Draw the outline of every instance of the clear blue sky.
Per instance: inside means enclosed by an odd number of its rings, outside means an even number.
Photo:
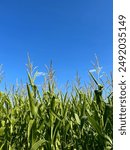
[[[44,64],[49,65],[51,59],[53,61],[53,65],[56,72],[56,76],[59,84],[65,84],[66,80],[73,81],[77,70],[83,81],[87,80],[88,76],[88,70],[93,68],[91,62],[95,60],[94,55],[96,53],[100,61],[101,66],[103,66],[103,71],[109,73],[112,69],[112,0],[36,0],[1,0],[0,3],[0,64],[3,64],[4,74],[4,79],[0,87],[1,89],[6,81],[7,84],[15,83],[16,79],[26,81],[26,68],[25,64],[27,63],[27,52],[29,52],[33,64],[39,67],[39,71],[45,71]]]

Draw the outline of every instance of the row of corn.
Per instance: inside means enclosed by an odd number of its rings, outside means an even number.
[[[113,109],[112,100],[112,94],[106,99],[104,99],[102,94],[103,90],[103,86],[97,83],[97,82],[91,73],[89,74],[97,85],[97,89],[94,91],[84,91],[80,89],[75,86],[73,92],[67,92],[55,91],[55,87],[54,82],[47,82],[47,90],[39,91],[37,85],[35,85],[29,72],[28,73],[29,83],[26,84],[25,92],[18,92],[17,90],[11,94],[7,92],[5,93],[0,93],[0,150],[112,150],[113,121],[112,116]]]

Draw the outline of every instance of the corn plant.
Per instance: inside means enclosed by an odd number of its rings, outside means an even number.
[[[90,90],[86,91],[86,92],[77,86],[73,86],[73,92],[67,92],[56,91],[56,84],[53,78],[54,73],[52,69],[49,71],[48,76],[46,82],[46,88],[43,88],[42,92],[39,91],[38,87],[35,83],[35,79],[37,75],[37,71],[32,74],[33,66],[29,64],[27,73],[29,82],[26,85],[24,92],[16,90],[11,94],[4,92],[0,92],[0,150],[112,150],[113,144],[112,140],[113,130],[112,107],[113,109],[112,98],[112,94],[108,96],[107,101],[103,96],[103,85],[99,84],[91,72],[90,71],[90,76],[97,86],[94,92]]]

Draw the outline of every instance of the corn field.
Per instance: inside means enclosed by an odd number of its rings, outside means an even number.
[[[74,86],[72,92],[61,92],[61,90],[56,90],[56,85],[54,81],[51,76],[53,76],[53,72],[49,75],[50,79],[46,80],[46,88],[42,88],[42,93],[39,89],[35,82],[36,73],[32,75],[31,71],[27,71],[28,78],[28,82],[23,90],[16,90],[12,92],[0,92],[0,150],[113,150],[113,104],[113,100],[112,93],[107,96],[107,98],[104,98],[103,93],[103,85],[99,84],[95,78],[92,73],[89,73],[91,78],[97,87],[95,90],[88,89],[86,91]]]

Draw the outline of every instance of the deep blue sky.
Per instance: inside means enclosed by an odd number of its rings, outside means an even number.
[[[8,84],[14,84],[17,78],[20,82],[20,78],[26,81],[26,68],[25,64],[27,63],[27,52],[29,52],[33,64],[39,67],[39,71],[45,71],[44,64],[49,65],[51,59],[53,61],[53,65],[56,72],[56,76],[59,84],[65,84],[66,80],[73,81],[77,70],[83,81],[87,80],[88,76],[88,70],[93,68],[91,62],[95,60],[94,55],[96,53],[100,61],[101,66],[103,66],[103,71],[109,73],[112,69],[112,0],[36,0],[1,0],[0,3],[0,64],[3,64],[4,74],[4,79],[0,87],[1,89],[5,82]]]

